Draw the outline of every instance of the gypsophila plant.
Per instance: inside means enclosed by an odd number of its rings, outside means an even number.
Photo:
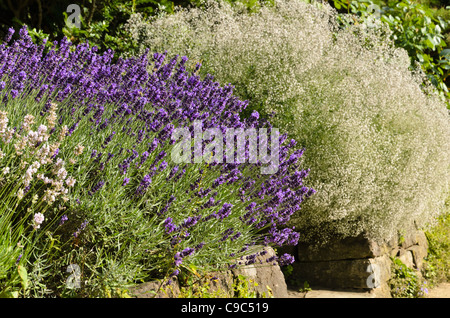
[[[294,0],[280,0],[272,7],[263,7],[256,13],[246,14],[223,3],[211,1],[204,11],[193,9],[180,11],[162,18],[145,20],[137,14],[131,17],[127,26],[134,39],[141,43],[141,52],[148,48],[152,51],[166,50],[170,53],[188,54],[192,61],[202,61],[201,72],[213,74],[221,82],[234,84],[236,95],[249,100],[248,113],[256,109],[265,116],[275,115],[270,121],[289,132],[308,153],[305,164],[311,168],[310,181],[318,193],[303,206],[302,212],[294,215],[290,224],[295,224],[304,239],[325,240],[332,235],[348,236],[362,233],[371,238],[382,240],[394,236],[398,229],[406,228],[414,221],[419,227],[440,213],[445,193],[449,187],[450,139],[449,117],[444,103],[437,98],[430,83],[423,92],[420,87],[425,77],[421,70],[409,71],[410,60],[404,49],[398,49],[390,39],[391,31],[385,26],[353,25],[340,29],[335,11],[328,4],[310,4]]]
[[[236,267],[255,263],[257,255],[263,255],[260,245],[297,245],[299,234],[286,224],[305,199],[315,193],[314,189],[304,186],[303,181],[310,171],[300,169],[303,148],[298,148],[295,141],[287,139],[287,134],[275,134],[280,146],[277,154],[280,159],[273,174],[262,175],[260,171],[265,160],[221,163],[215,160],[176,162],[170,156],[177,142],[172,137],[176,128],[186,128],[192,135],[192,124],[197,120],[203,124],[203,130],[214,128],[225,131],[230,128],[261,128],[277,131],[268,121],[260,119],[256,111],[247,119],[239,115],[248,104],[235,96],[231,85],[222,86],[210,76],[203,78],[186,70],[187,57],[167,59],[164,53],[112,61],[113,53],[96,54],[97,49],[86,44],[73,45],[64,38],[43,54],[44,45],[34,45],[24,26],[19,32],[19,39],[9,43],[14,30],[10,29],[7,41],[0,46],[0,95],[4,134],[2,150],[5,154],[2,165],[11,185],[27,205],[17,215],[18,225],[28,220],[34,233],[44,233],[38,243],[27,242],[33,253],[20,261],[32,268],[45,268],[52,275],[33,275],[41,280],[32,284],[34,294],[48,294],[66,297],[122,295],[127,286],[150,279],[170,280],[191,265],[214,269]],[[283,265],[293,263],[293,257],[286,254],[268,258],[266,263]],[[244,145],[241,150],[249,160],[248,146]],[[31,200],[33,210],[25,210]],[[260,150],[269,143],[258,143]],[[66,270],[71,271],[70,281]]]
[[[342,3],[343,9],[347,9],[348,14],[343,14],[338,17],[344,25],[359,23],[372,26],[382,23],[386,24],[392,32],[390,37],[397,46],[405,49],[409,54],[411,61],[411,66],[414,67],[416,62],[420,66],[427,76],[428,80],[436,87],[438,92],[447,100],[447,107],[450,107],[448,103],[448,96],[447,80],[450,68],[449,59],[450,50],[446,49],[444,30],[448,29],[448,24],[444,19],[439,16],[434,16],[433,11],[425,5],[408,0],[396,1],[373,1],[359,0],[357,1],[346,1]],[[339,9],[335,1],[334,6]]]

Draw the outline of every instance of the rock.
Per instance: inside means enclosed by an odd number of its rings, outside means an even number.
[[[388,281],[391,277],[392,258],[397,257],[408,267],[422,269],[423,261],[427,254],[428,243],[425,233],[414,229],[410,229],[400,243],[397,237],[393,237],[383,243],[378,243],[367,239],[362,235],[351,238],[337,239],[315,247],[309,246],[303,243],[298,246],[297,256],[299,261],[294,263],[291,281],[301,284],[306,281],[312,286],[328,289],[353,289],[368,290],[376,297],[391,297]]]
[[[232,270],[235,276],[241,275],[251,280],[257,284],[255,291],[261,296],[265,295],[268,298],[271,294],[275,298],[288,298],[287,287],[284,276],[279,266],[266,263],[266,259],[276,255],[275,251],[269,247],[262,248],[267,252],[264,256],[257,256],[255,264]]]
[[[384,244],[379,244],[366,238],[361,235],[357,237],[351,237],[329,242],[319,247],[315,247],[305,243],[300,243],[298,246],[298,259],[300,262],[315,261],[325,261],[338,260],[353,259],[372,258],[380,256],[388,252],[389,250],[388,243]]]
[[[258,251],[266,250],[266,254],[257,256],[255,263],[247,266],[243,266],[236,269],[220,272],[209,272],[200,279],[199,284],[210,297],[235,297],[233,286],[241,276],[246,282],[249,288],[249,292],[256,292],[257,297],[263,297],[286,298],[288,297],[287,287],[284,276],[279,266],[266,263],[266,259],[276,255],[275,251],[269,247],[261,247]],[[138,298],[170,298],[183,296],[179,283],[176,279],[173,283],[160,289],[161,283],[156,281],[148,282],[140,284],[130,289],[130,293]]]
[[[392,298],[392,297],[389,285],[387,282],[383,282],[385,283],[380,284],[380,286],[371,290],[369,295],[373,295],[373,298]]]
[[[308,281],[308,283],[320,286],[325,286],[331,288],[350,288],[372,289],[378,287],[382,282],[386,282],[390,276],[390,260],[387,254],[379,257],[373,258],[345,260],[322,261],[316,262],[302,262],[294,263],[294,270],[299,281]]]
[[[389,253],[388,254],[391,258],[396,257],[398,254],[399,256],[400,250],[400,248],[398,247],[394,247],[396,248],[391,249]]]
[[[414,264],[416,269],[422,269],[423,267],[423,260],[427,255],[427,248],[423,247],[425,246],[418,245],[414,245],[410,247],[407,250],[411,252]]]
[[[398,259],[408,267],[410,268],[414,268],[414,261],[412,252],[408,250],[401,250],[404,251],[402,254],[397,257]]]
[[[419,231],[416,236],[417,244],[417,245],[421,246],[425,248],[425,250],[428,250],[428,240],[425,233],[423,231]]]
[[[230,271],[224,271],[222,272],[212,272],[208,273],[204,279],[202,280],[202,284],[208,284],[208,293],[214,297],[226,297],[228,298],[233,297],[234,293],[233,289],[234,279],[234,274]]]
[[[425,233],[422,231],[415,231],[413,230],[405,235],[404,234],[404,239],[400,246],[405,249],[406,249],[414,245],[418,245],[423,246],[428,249],[428,242]]]
[[[136,298],[175,298],[179,296],[180,292],[178,281],[175,278],[170,284],[166,285],[162,282],[158,281],[152,281],[139,284],[129,289],[131,295],[132,295]]]

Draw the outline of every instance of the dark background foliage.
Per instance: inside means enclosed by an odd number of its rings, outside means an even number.
[[[125,31],[123,26],[133,12],[138,12],[147,17],[155,15],[159,12],[173,13],[177,6],[183,7],[202,6],[203,0],[80,0],[0,0],[0,38],[3,39],[9,27],[18,30],[23,24],[27,25],[33,40],[37,41],[47,38],[50,44],[53,40],[58,40],[65,35],[75,44],[88,40],[92,45],[96,45],[100,52],[111,49],[117,53],[116,58],[120,53],[133,51],[134,45]],[[80,6],[81,12],[81,29],[68,28],[65,23],[66,17],[72,13],[66,11],[69,4],[76,4]],[[259,6],[260,0],[240,0],[251,10]],[[238,0],[225,0],[232,3]],[[263,2],[271,2],[271,0]]]

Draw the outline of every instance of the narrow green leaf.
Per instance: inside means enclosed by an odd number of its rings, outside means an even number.
[[[21,283],[24,290],[26,290],[28,287],[28,280],[26,268],[20,265],[18,267],[18,272],[21,279]]]

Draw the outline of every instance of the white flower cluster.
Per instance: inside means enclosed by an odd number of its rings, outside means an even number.
[[[374,239],[388,239],[414,222],[420,227],[439,214],[450,189],[450,126],[448,113],[443,102],[433,94],[425,94],[421,87],[423,73],[409,71],[409,58],[405,50],[396,48],[389,39],[390,31],[381,25],[371,27],[356,25],[343,30],[337,27],[336,12],[327,4],[313,5],[297,0],[275,0],[275,7],[262,7],[258,13],[243,14],[226,3],[208,0],[206,9],[181,10],[174,14],[147,21],[137,14],[132,16],[126,27],[141,46],[141,54],[149,46],[150,54],[167,50],[170,57],[176,54],[185,55],[190,59],[190,67],[198,62],[202,63],[201,74],[212,74],[221,84],[232,83],[235,87],[235,94],[250,101],[250,106],[266,113],[276,112],[272,122],[281,130],[290,132],[300,147],[305,147],[304,167],[312,169],[306,182],[319,192],[303,205],[301,214],[293,216],[293,223],[305,239],[309,236],[327,234],[324,226],[343,235],[357,235],[363,232]]]
[[[49,135],[47,132],[50,127],[54,127],[56,120],[56,104],[52,104],[47,117],[48,126],[44,125],[39,125],[36,131],[31,130],[34,124],[34,116],[30,115],[25,115],[22,127],[23,135],[16,133],[9,134],[8,121],[7,113],[0,110],[0,137],[2,137],[5,146],[17,139],[14,145],[15,154],[20,158],[20,164],[17,171],[25,170],[25,174],[21,178],[24,188],[18,189],[17,198],[22,199],[25,194],[25,189],[29,189],[32,182],[35,178],[51,186],[45,190],[43,198],[50,206],[60,195],[64,201],[68,200],[68,188],[74,187],[76,180],[73,176],[69,176],[62,159],[58,158],[54,161],[55,156],[61,143],[65,139],[66,126],[62,127],[57,142],[49,142]],[[7,175],[11,171],[13,167],[2,167],[2,174]],[[75,152],[78,153],[82,152],[83,147],[78,145]],[[39,220],[43,220],[43,218],[35,219],[35,225],[39,228]],[[47,169],[50,164],[50,175],[44,175]],[[38,173],[41,167],[43,167],[41,173]],[[5,155],[2,150],[2,157]],[[28,162],[32,162],[29,166]]]
[[[34,229],[38,229],[45,219],[44,215],[41,213],[37,213],[34,215],[33,224]]]

